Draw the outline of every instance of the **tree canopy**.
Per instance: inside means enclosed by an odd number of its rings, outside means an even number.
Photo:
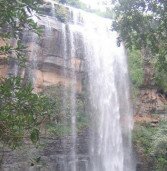
[[[114,0],[115,6],[114,10],[115,12],[115,20],[113,24],[113,30],[119,31],[120,35],[118,38],[118,44],[122,41],[125,43],[126,47],[131,49],[133,48],[141,50],[142,49],[148,49],[150,52],[152,57],[154,57],[155,68],[156,72],[156,76],[158,80],[163,80],[164,74],[167,73],[167,66],[166,68],[167,62],[167,0]],[[162,85],[163,83],[159,83]]]
[[[167,25],[167,1],[163,0],[118,0],[115,7],[116,20],[113,25],[114,29],[120,32],[120,36],[123,41],[125,42],[128,47],[134,46],[140,49],[141,47],[145,46],[149,47],[154,54],[160,53],[163,47],[165,51],[165,49],[167,33],[166,29]],[[163,53],[166,54],[166,52]]]
[[[1,78],[0,89],[0,142],[7,146],[12,147],[10,148],[15,148],[22,144],[25,137],[28,138],[29,136],[31,140],[34,144],[38,141],[39,137],[39,131],[41,123],[44,122],[45,118],[47,118],[49,110],[46,110],[48,105],[49,105],[47,100],[45,96],[38,95],[32,92],[32,88],[31,84],[26,85],[22,84],[22,80],[18,77],[12,77],[10,78]]]
[[[5,146],[9,147],[14,148],[18,147],[23,141],[25,137],[29,138],[35,144],[39,138],[39,132],[40,126],[43,121],[48,115],[49,111],[49,107],[47,99],[44,96],[34,93],[31,84],[24,84],[24,81],[19,77],[11,76],[6,77],[8,78],[0,78],[0,147]],[[37,23],[32,19],[33,13],[38,11],[38,8],[42,1],[43,0],[0,0],[0,4],[1,8],[0,13],[0,37],[4,43],[0,47],[0,60],[5,60],[14,57],[20,62],[26,53],[26,48],[21,43],[21,39],[20,35],[25,30],[34,32],[39,33],[39,29]],[[13,39],[17,40],[15,45],[8,43]],[[14,52],[15,56],[10,55]]]

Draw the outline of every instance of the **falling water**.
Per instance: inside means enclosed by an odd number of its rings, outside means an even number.
[[[31,82],[33,87],[35,87],[36,79],[36,74],[37,64],[37,60],[38,50],[39,50],[37,42],[39,39],[38,35],[34,33],[32,35],[31,41],[31,45],[29,46],[30,48],[30,54],[29,54],[30,56],[29,61],[30,59],[30,63],[29,70],[30,68],[29,73],[29,78]]]
[[[75,58],[75,54],[74,37],[74,33],[72,29],[70,27],[70,34],[71,50],[70,56],[71,58],[71,66],[72,70],[71,73],[71,95],[70,99],[71,103],[71,122],[72,136],[71,134],[72,138],[72,150],[71,154],[72,158],[71,169],[73,171],[77,171],[76,168],[76,79],[75,68],[75,64],[74,60]]]
[[[129,95],[128,74],[128,70],[126,56],[123,45],[120,47],[117,46],[117,33],[111,31],[111,27],[112,21],[107,19],[102,18],[82,11],[73,9],[74,18],[78,18],[78,22],[73,22],[76,27],[80,27],[80,34],[82,34],[84,38],[84,44],[86,53],[85,60],[87,61],[87,65],[89,78],[90,94],[90,98],[92,109],[92,113],[91,117],[92,121],[92,133],[90,147],[90,153],[91,157],[90,162],[91,163],[90,170],[93,171],[131,171],[132,169],[131,165],[130,134],[132,126],[131,115],[130,99]]]

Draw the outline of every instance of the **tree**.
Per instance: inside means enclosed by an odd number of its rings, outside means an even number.
[[[166,27],[167,17],[167,2],[164,0],[151,0],[153,1],[147,0],[118,0],[117,3],[118,3],[115,7],[115,15],[116,13],[115,21],[112,28],[120,32],[120,38],[125,42],[127,47],[131,47],[134,46],[139,49],[144,46],[145,47],[149,47],[152,53],[155,54],[160,53],[160,49],[164,47],[160,47],[165,44],[165,39],[167,35]]]
[[[30,137],[31,141],[34,143],[38,142],[39,136],[39,132],[40,126],[45,120],[48,116],[49,112],[49,107],[48,109],[49,104],[45,96],[39,95],[35,93],[32,92],[32,88],[31,84],[25,85],[23,84],[22,80],[18,77],[12,77],[8,78],[2,78],[0,84],[0,142],[4,145],[10,147],[14,149],[23,143],[24,138],[27,137],[26,138]]]
[[[113,24],[113,30],[119,31],[120,35],[118,38],[118,45],[120,41],[124,41],[127,48],[133,48],[141,50],[144,50],[145,60],[145,67],[150,61],[152,55],[156,64],[156,68],[159,73],[165,72],[167,73],[167,66],[166,68],[167,60],[166,61],[167,53],[167,0],[114,0],[115,6],[114,10],[115,12],[115,21]],[[162,77],[158,73],[157,77]]]
[[[12,147],[12,149],[18,147],[23,141],[25,137],[30,138],[33,143],[36,143],[39,138],[39,130],[42,123],[49,114],[49,105],[47,99],[43,96],[38,95],[34,93],[32,88],[30,84],[25,84],[21,78],[17,77],[10,77],[6,78],[0,78],[0,142],[2,146]],[[26,53],[26,49],[21,43],[21,36],[22,32],[26,30],[34,32],[39,33],[40,30],[37,25],[32,19],[33,13],[38,11],[38,8],[42,1],[43,0],[0,0],[0,4],[1,8],[0,13],[0,38],[4,40],[4,45],[0,46],[0,51],[1,61],[4,60],[14,58],[20,63]],[[9,40],[15,40],[16,44],[9,44]]]

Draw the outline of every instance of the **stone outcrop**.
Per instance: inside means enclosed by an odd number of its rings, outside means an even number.
[[[141,115],[154,114],[158,113],[162,114],[167,111],[166,110],[165,106],[167,105],[167,100],[164,95],[161,94],[157,92],[157,88],[144,87],[140,89],[139,95],[137,99],[136,106],[136,108],[135,113]]]

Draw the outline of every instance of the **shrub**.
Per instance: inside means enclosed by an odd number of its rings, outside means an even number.
[[[21,145],[22,144],[25,137],[31,139],[32,142],[35,143],[38,141],[39,137],[39,131],[40,127],[44,120],[48,117],[49,113],[49,107],[47,99],[43,96],[32,92],[32,88],[31,84],[25,85],[23,85],[22,79],[18,77],[9,77],[11,78],[7,78],[1,79],[0,90],[0,142],[6,146],[13,148],[15,148]]]
[[[133,139],[134,143],[139,150],[145,155],[148,160],[151,159],[152,159],[154,168],[156,171],[165,171],[167,168],[167,121],[162,121],[155,127],[154,127],[149,123],[137,124],[133,132]]]

